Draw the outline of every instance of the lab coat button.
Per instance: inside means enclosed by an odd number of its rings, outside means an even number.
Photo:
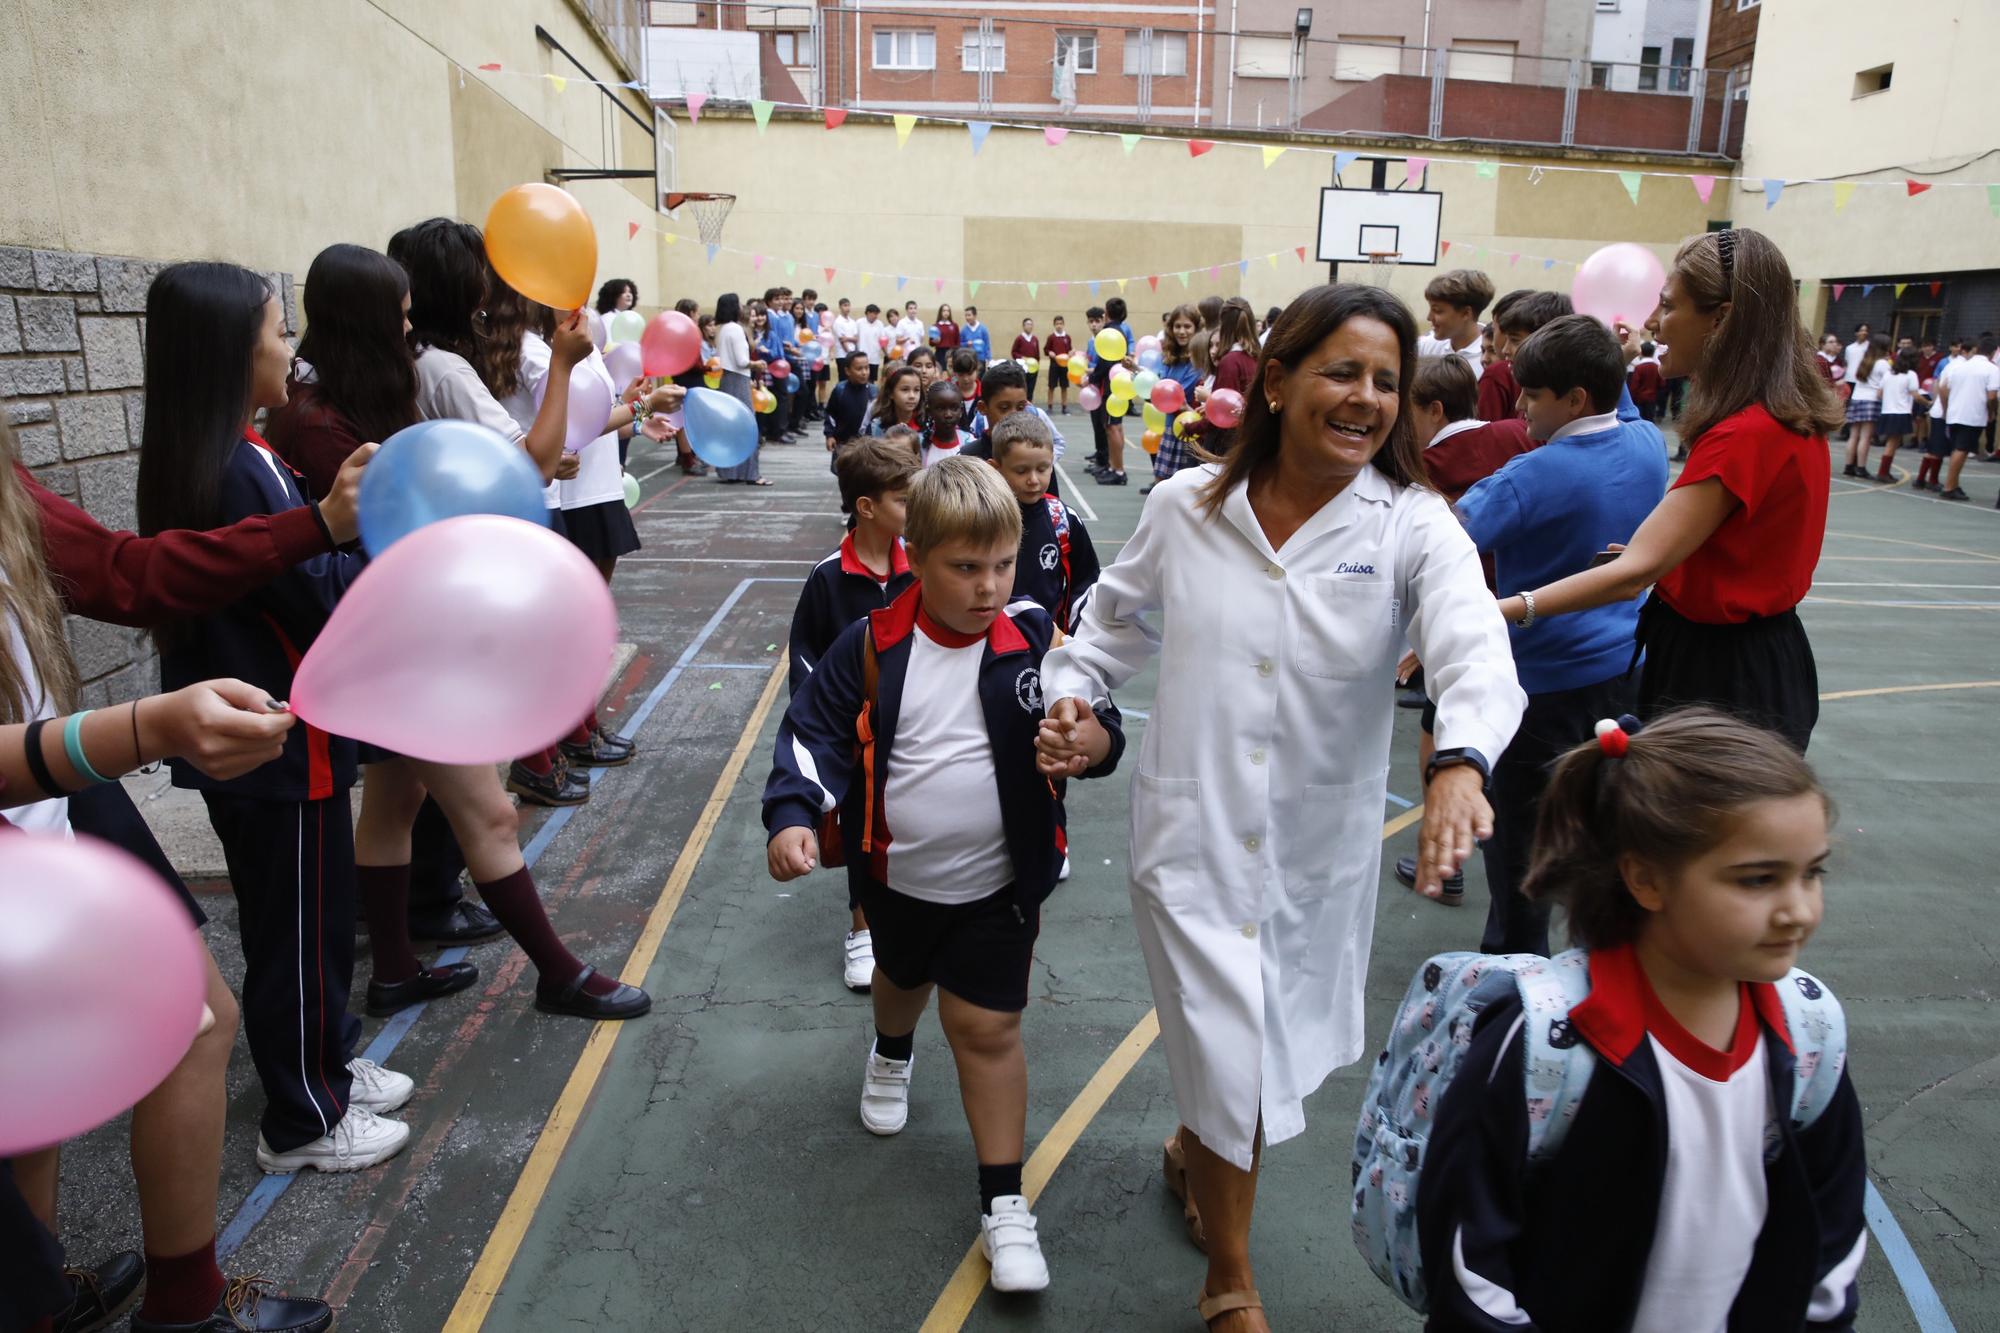
[[[1252,750],[1250,756],[1250,760],[1253,765],[1262,766],[1266,761],[1266,752],[1262,749]]]
[[[1257,926],[1253,923],[1246,923],[1241,928],[1241,933],[1244,938],[1249,939],[1255,939],[1257,935]]]
[[[1244,845],[1249,852],[1257,852],[1261,846],[1261,839],[1254,835],[1244,840]]]
[[[1266,568],[1267,577],[1274,581],[1279,581],[1283,579],[1284,575],[1284,570],[1279,566],[1275,564],[1269,564]]]
[[[1271,676],[1274,670],[1273,664],[1270,660],[1267,659],[1257,662],[1257,670],[1260,676],[1267,677]]]

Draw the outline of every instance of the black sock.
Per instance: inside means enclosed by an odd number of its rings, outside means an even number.
[[[1022,1194],[1023,1165],[1018,1162],[998,1165],[979,1164],[978,1170],[982,1214],[991,1214],[993,1200],[998,1197]]]
[[[895,1038],[884,1034],[878,1028],[876,1032],[875,1053],[884,1059],[907,1061],[913,1056],[914,1031]]]

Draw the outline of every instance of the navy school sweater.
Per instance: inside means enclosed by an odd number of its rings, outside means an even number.
[[[1065,634],[1073,632],[1100,573],[1100,563],[1082,519],[1059,498],[1048,494],[1038,501],[1021,505],[1023,533],[1015,574],[1014,596],[1030,598],[1051,615]]]
[[[894,602],[914,581],[900,537],[892,548],[890,573],[886,580],[878,579],[858,556],[851,530],[843,539],[838,550],[818,563],[808,576],[795,611],[790,634],[789,694],[795,697],[829,648],[847,627]]]

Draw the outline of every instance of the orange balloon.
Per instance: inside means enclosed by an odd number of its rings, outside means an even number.
[[[521,295],[562,312],[580,308],[590,296],[597,266],[597,244],[593,224],[576,199],[564,189],[545,183],[527,183],[508,190],[495,201],[485,222],[485,246],[490,261],[501,278]]]
[[[1148,454],[1156,454],[1162,441],[1162,431],[1149,429],[1143,433],[1141,442],[1144,449]]]

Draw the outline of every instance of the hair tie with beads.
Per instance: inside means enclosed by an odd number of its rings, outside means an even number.
[[[1624,758],[1628,752],[1631,737],[1640,730],[1641,725],[1638,719],[1630,715],[1621,715],[1616,719],[1601,719],[1595,725],[1595,734],[1601,753],[1607,757]]]

